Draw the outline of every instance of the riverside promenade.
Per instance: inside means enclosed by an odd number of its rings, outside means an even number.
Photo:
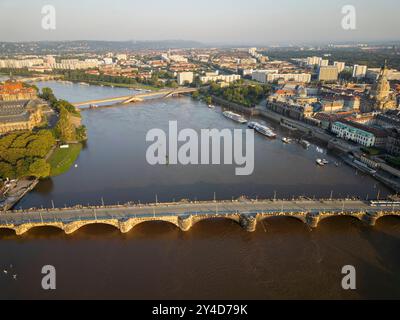
[[[136,226],[142,223],[154,221],[161,221],[173,224],[183,231],[187,231],[198,222],[210,219],[227,219],[237,222],[241,227],[250,232],[256,231],[257,222],[274,217],[290,217],[298,220],[306,224],[311,228],[316,228],[321,221],[328,218],[345,216],[355,218],[366,223],[367,225],[374,226],[379,218],[386,216],[400,216],[400,203],[387,203],[383,206],[372,206],[370,202],[355,200],[303,200],[247,200],[196,202],[162,203],[141,205],[137,204],[130,204],[114,206],[84,207],[41,209],[6,211],[0,214],[0,229],[12,229],[19,235],[28,232],[31,228],[44,227],[53,227],[63,230],[66,234],[70,234],[87,225],[96,224],[104,224],[113,226],[123,233],[129,232]]]

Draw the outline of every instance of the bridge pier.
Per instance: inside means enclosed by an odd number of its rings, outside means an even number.
[[[381,215],[379,213],[373,212],[367,212],[363,215],[362,219],[366,224],[372,227],[374,227],[375,226],[377,221],[380,217]]]
[[[193,218],[190,214],[189,216],[179,216],[178,221],[179,227],[182,231],[186,232],[190,230],[193,224]]]
[[[309,227],[313,229],[317,228],[320,221],[320,213],[308,213],[306,216],[306,222]]]
[[[244,229],[249,232],[254,232],[256,231],[257,223],[257,219],[255,216],[249,215],[241,215],[239,221],[240,226]]]

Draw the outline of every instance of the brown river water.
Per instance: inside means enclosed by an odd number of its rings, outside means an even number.
[[[316,230],[309,230],[307,226],[291,218],[273,218],[260,223],[255,233],[247,233],[233,222],[224,220],[206,221],[199,223],[186,233],[167,223],[146,223],[138,226],[124,236],[110,226],[94,225],[85,227],[68,236],[55,229],[47,228],[34,229],[19,237],[10,231],[0,231],[0,298],[120,298],[153,299],[319,299],[400,298],[400,219],[392,217],[380,219],[376,227],[371,228],[352,218],[333,218],[324,220]],[[272,198],[275,192],[278,198],[290,198],[294,196],[329,197],[332,190],[334,197],[353,196],[363,198],[390,194],[389,190],[374,180],[344,165],[319,168],[315,163],[315,158],[324,157],[333,163],[339,160],[333,155],[319,153],[315,144],[307,151],[296,143],[284,145],[279,138],[290,134],[271,123],[279,137],[275,140],[268,140],[257,134],[255,144],[255,172],[250,176],[235,176],[234,166],[151,166],[146,162],[145,153],[149,144],[145,140],[146,133],[153,128],[167,129],[169,120],[177,120],[179,129],[238,128],[244,127],[223,117],[220,109],[210,110],[203,104],[187,98],[175,98],[168,100],[153,100],[130,106],[83,111],[83,120],[88,129],[89,140],[77,161],[78,167],[61,176],[46,180],[20,202],[17,207],[51,207],[51,200],[58,206],[81,204],[100,204],[102,198],[107,205],[132,201],[154,202],[156,195],[159,201],[187,199],[212,199],[214,195],[221,200],[244,195],[249,197]],[[74,101],[83,101],[98,97],[125,96],[128,90],[123,89],[69,85],[52,82],[38,85],[52,87],[58,97]],[[49,292],[41,288],[41,267],[52,264],[57,270],[57,290]],[[345,291],[341,288],[342,268],[346,265],[354,265],[357,271],[357,291]]]

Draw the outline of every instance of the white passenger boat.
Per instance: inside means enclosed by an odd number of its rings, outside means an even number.
[[[258,124],[254,129],[261,134],[268,137],[269,138],[276,138],[276,133],[274,133],[272,129],[266,126]]]
[[[238,114],[234,113],[230,111],[227,111],[223,112],[223,115],[228,118],[232,120],[242,124],[247,123],[247,120],[242,116]]]

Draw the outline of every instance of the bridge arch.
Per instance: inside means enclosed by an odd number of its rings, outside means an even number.
[[[43,224],[39,225],[34,225],[30,226],[26,229],[25,229],[24,233],[32,232],[32,231],[44,229],[55,230],[60,231],[64,231],[64,229],[62,226],[56,225],[52,225]]]
[[[306,218],[305,214],[304,216],[295,215],[291,215],[287,214],[289,215],[264,215],[258,220],[261,222],[269,219],[280,218],[284,218],[293,219],[301,222],[305,224],[307,224]]]
[[[384,214],[378,216],[376,222],[377,222],[382,219],[388,217],[393,217],[400,218],[400,212],[396,213],[395,211],[394,213],[390,213]]]
[[[240,224],[240,216],[231,216],[233,215],[226,216],[220,215],[222,216],[216,215],[205,215],[203,216],[192,216],[192,221],[191,225],[192,227],[201,222],[214,220],[231,221],[235,222],[238,226],[242,226]]]
[[[16,233],[16,231],[14,227],[10,226],[0,226],[0,231],[11,231],[15,233]]]
[[[180,228],[179,222],[178,221],[178,217],[158,217],[154,218],[133,218],[126,221],[122,222],[119,223],[119,228],[122,233],[127,233],[139,225],[146,223],[153,222],[161,222],[171,224],[178,228]]]
[[[363,216],[364,218],[365,214],[334,214],[330,215],[326,214],[328,215],[321,215],[319,218],[319,222],[331,220],[336,219],[351,219],[356,220],[359,222],[363,222]]]
[[[141,225],[149,223],[164,223],[175,226],[175,227],[180,228],[179,224],[178,223],[167,219],[164,219],[160,218],[162,219],[146,220],[140,221],[134,224],[132,228],[135,228]]]
[[[64,225],[63,231],[64,230],[66,234],[71,234],[79,230],[80,229],[90,225],[106,225],[111,226],[119,230],[120,229],[118,220],[101,220],[97,221],[80,221],[74,222]]]

